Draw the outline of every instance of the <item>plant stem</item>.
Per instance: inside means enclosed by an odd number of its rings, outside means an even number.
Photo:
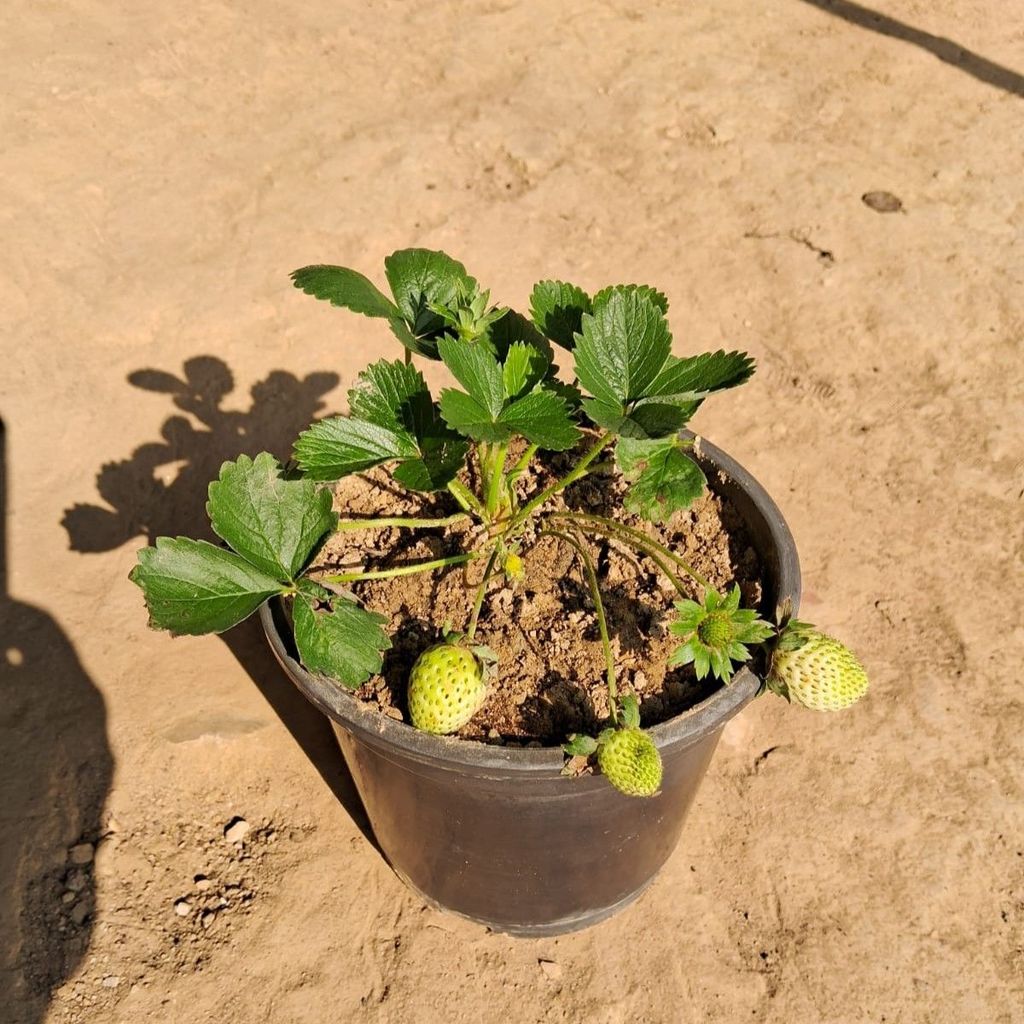
[[[488,452],[488,459],[485,510],[488,519],[493,518],[497,508],[500,495],[505,461],[508,447],[507,443],[498,443]]]
[[[475,552],[454,555],[428,561],[379,570],[359,571],[327,575],[320,578],[318,582],[339,583],[345,583],[366,580],[380,579],[403,576],[464,563],[479,557]]]
[[[530,444],[519,459],[515,463],[507,476],[507,481],[510,486],[525,470],[540,447],[536,444]]]
[[[613,438],[612,433],[605,433],[567,474],[555,482],[528,502],[511,520],[509,524],[509,529],[513,529],[521,524],[541,505],[549,498],[567,487],[580,478],[586,473],[589,466],[603,449]]]
[[[463,509],[471,511],[483,519],[484,510],[482,505],[474,493],[458,479],[452,479],[447,485],[448,490]]]
[[[391,517],[385,517],[358,519],[342,519],[338,521],[337,531],[349,531],[389,527],[407,528],[426,527],[442,527],[452,525],[464,519],[470,518],[466,512],[459,512],[443,518]]]
[[[607,627],[606,617],[593,561],[585,546],[576,538],[559,530],[547,529],[540,531],[540,535],[550,535],[563,540],[573,547],[582,561],[595,607],[596,616],[606,663],[606,679],[609,696],[610,715],[613,725],[618,725],[618,700],[614,659]]]
[[[707,579],[696,571],[678,555],[642,531],[611,519],[587,513],[575,512],[552,512],[550,517],[558,519],[567,519],[578,524],[584,524],[597,532],[601,532],[631,544],[653,558],[659,556],[672,562],[690,576],[704,589],[709,589],[711,585]],[[666,573],[671,580],[671,574]]]
[[[488,585],[497,555],[498,546],[496,542],[491,548],[490,553],[481,582],[478,587],[473,606],[469,623],[467,627],[466,638],[470,643],[474,638],[477,625]]]

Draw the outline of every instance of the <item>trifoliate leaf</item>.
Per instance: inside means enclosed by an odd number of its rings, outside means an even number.
[[[416,338],[437,334],[445,329],[445,319],[431,309],[431,305],[454,306],[462,295],[474,295],[478,290],[477,282],[467,274],[464,266],[443,252],[415,248],[397,251],[385,259],[385,273],[399,310]]]
[[[565,282],[547,280],[538,282],[534,287],[531,296],[531,315],[534,322],[543,335],[570,351],[576,346],[575,335],[580,332],[582,315],[592,312],[593,307],[590,299],[584,291],[576,286]]]
[[[279,463],[270,453],[262,452],[254,459],[242,454],[235,462],[224,462],[217,481],[210,484],[207,509],[214,531],[250,563],[276,579],[294,580],[308,562],[318,544],[335,526],[338,517],[332,510],[331,493],[325,489],[318,489],[310,478],[284,480]]]
[[[620,293],[635,293],[647,296],[666,316],[668,311],[668,300],[663,293],[649,285],[625,284],[627,285],[615,285],[604,288],[593,297],[593,310],[596,311],[600,306],[604,305],[613,294]]]
[[[661,310],[648,296],[636,292],[616,292],[592,315],[583,315],[581,337],[575,348],[576,375],[581,384],[596,399],[610,406],[620,405],[643,397],[665,362],[671,348],[671,335]]]
[[[445,364],[470,396],[486,410],[492,420],[501,412],[505,399],[502,371],[495,357],[483,346],[452,337],[443,337],[438,344],[438,350]]]
[[[551,392],[539,387],[511,404],[498,416],[498,423],[506,426],[541,448],[554,451],[568,450],[579,441],[580,432],[571,419],[568,407],[564,401]]]
[[[541,353],[549,365],[554,361],[554,353],[550,343],[529,320],[515,310],[507,309],[501,319],[489,326],[486,335],[479,339],[479,343],[485,344],[500,362],[504,361],[511,346],[516,343],[525,344]]]
[[[295,641],[302,663],[311,673],[324,675],[353,690],[383,667],[382,652],[391,647],[391,641],[382,627],[389,620],[384,616],[367,611],[348,599],[338,597],[332,598],[330,610],[320,610],[310,596],[304,593],[296,598],[293,610],[293,621]]]
[[[316,423],[299,436],[295,444],[295,459],[306,475],[313,480],[337,480],[349,474],[370,468],[385,461],[418,457],[419,452],[414,438],[406,432],[391,430],[374,423],[343,417],[334,417]]]
[[[503,383],[506,398],[513,399],[534,387],[547,373],[548,363],[541,351],[522,342],[515,342],[508,349],[502,368]]]
[[[745,353],[737,351],[727,352],[719,351],[686,358],[669,357],[654,380],[646,391],[648,397],[676,396],[680,399],[695,399],[714,391],[736,386],[747,380],[754,373],[754,360]]]
[[[687,507],[703,493],[706,480],[699,466],[680,449],[678,440],[671,438],[649,441],[620,438],[617,444],[617,459],[626,479],[633,481],[623,500],[626,509],[654,523],[664,521],[676,511]]]
[[[380,361],[371,365],[359,375],[355,386],[349,393],[349,406],[353,416],[399,433],[412,434],[418,449],[418,456],[402,462],[394,469],[393,476],[405,486],[417,490],[429,491],[441,489],[455,476],[463,463],[467,447],[464,441],[441,421],[422,374],[412,366],[401,362]]]
[[[404,432],[417,437],[427,431],[434,421],[433,407],[428,387],[420,371],[413,366],[402,362],[381,360],[370,365],[359,374],[353,387],[348,393],[349,411],[353,418],[373,423],[393,431]]]
[[[441,392],[439,406],[441,415],[449,427],[461,434],[478,442],[494,443],[508,440],[512,432],[510,427],[499,423],[483,405],[470,395],[454,389],[446,389]]]
[[[154,546],[142,549],[129,578],[143,590],[152,628],[166,629],[176,635],[198,635],[223,632],[249,616],[269,597],[286,589],[282,582],[252,565],[239,555],[204,541],[181,538],[159,537]]]
[[[349,268],[329,265],[313,265],[294,271],[291,276],[295,286],[308,294],[337,306],[347,308],[355,312],[372,317],[393,317],[399,314],[398,308],[365,276]]]

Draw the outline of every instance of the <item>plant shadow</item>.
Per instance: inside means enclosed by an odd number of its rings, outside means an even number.
[[[576,733],[595,735],[608,722],[600,720],[590,697],[579,685],[558,673],[551,673],[542,680],[537,694],[529,697],[522,705],[521,712],[524,733],[531,736],[554,738],[555,742]]]
[[[294,438],[325,410],[324,396],[340,383],[337,373],[312,373],[301,379],[288,371],[274,370],[251,388],[249,408],[239,411],[223,407],[236,388],[230,368],[218,357],[202,355],[185,361],[181,377],[152,367],[130,373],[127,382],[138,389],[168,395],[181,414],[170,415],[161,428],[161,440],[142,444],[126,459],[104,464],[97,473],[97,490],[103,503],[80,503],[66,510],[62,520],[72,550],[85,554],[110,551],[137,537],[152,545],[159,535],[183,535],[214,540],[205,511],[208,485],[225,461],[266,450],[284,459]],[[294,688],[272,657],[255,616],[220,637],[369,842],[379,850],[364,809],[326,718]]]

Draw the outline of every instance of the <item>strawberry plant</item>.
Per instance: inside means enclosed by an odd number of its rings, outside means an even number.
[[[660,786],[662,770],[657,748],[641,728],[636,696],[620,692],[598,574],[584,539],[597,536],[626,546],[654,566],[680,595],[670,630],[680,641],[669,662],[727,682],[758,646],[776,644],[768,687],[816,709],[846,707],[867,687],[863,671],[846,648],[797,622],[780,631],[740,603],[739,587],[721,595],[675,551],[635,524],[564,507],[554,497],[599,467],[619,473],[628,484],[623,507],[640,520],[659,524],[703,494],[707,480],[680,431],[710,394],[745,383],[755,368],[747,353],[721,350],[683,357],[673,355],[665,295],[647,285],[614,285],[591,295],[575,285],[545,279],[532,288],[529,318],[492,302],[461,264],[440,252],[409,248],[384,260],[390,298],[354,269],[332,266],[309,266],[292,274],[296,287],[317,298],[385,322],[404,349],[404,359],[376,361],[360,372],[348,396],[349,413],[312,424],[294,443],[294,463],[283,467],[267,452],[225,463],[209,490],[207,512],[221,544],[165,536],[141,552],[130,578],[143,590],[153,626],[179,635],[221,632],[244,620],[271,596],[290,599],[296,649],[307,670],[354,689],[380,670],[390,642],[384,617],[362,606],[345,587],[362,580],[438,571],[477,562],[484,568],[463,631],[422,652],[409,677],[408,702],[413,726],[435,733],[454,733],[470,719],[486,696],[485,658],[473,643],[481,610],[494,583],[522,578],[524,547],[548,536],[574,553],[587,581],[603,649],[610,708],[608,726],[600,735],[568,737],[566,753],[594,758],[610,781],[628,795],[651,796]],[[383,569],[334,572],[311,569],[316,553],[332,533],[389,527],[411,531],[449,526],[472,522],[465,551]],[[396,486],[412,492],[449,492],[459,512],[435,517],[339,518],[327,484],[378,466],[386,466]],[[565,468],[530,494],[517,485],[533,461],[567,452]],[[413,358],[441,361],[458,384],[433,397]],[[556,353],[571,364],[572,383],[558,376]],[[684,575],[704,592],[700,602],[689,598]]]

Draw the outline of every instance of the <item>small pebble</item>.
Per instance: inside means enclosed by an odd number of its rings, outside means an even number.
[[[862,195],[862,202],[875,212],[884,213],[891,213],[904,211],[902,201],[895,195],[886,191],[870,191]]]
[[[561,980],[563,972],[561,965],[548,959],[540,958],[538,963],[545,976],[552,980],[556,981]]]
[[[191,906],[187,900],[182,897],[174,902],[174,913],[181,917],[187,917],[191,911]]]
[[[242,842],[248,832],[250,827],[247,821],[240,817],[235,817],[224,827],[224,837],[226,841],[233,844]]]
[[[77,925],[82,925],[88,917],[90,912],[89,906],[87,902],[79,902],[71,909],[70,916],[72,921]]]
[[[85,872],[80,869],[74,869],[68,873],[65,883],[66,887],[71,891],[76,893],[80,892],[86,888],[88,884],[88,878]]]
[[[80,843],[71,847],[68,854],[69,859],[73,864],[80,865],[85,865],[92,862],[94,855],[94,846],[90,843]]]
[[[76,893],[72,891],[66,891],[62,896],[62,902],[65,904],[69,904],[75,901],[76,897]]]
[[[115,988],[119,985],[121,980],[119,976],[105,976],[102,981],[102,986],[111,989]]]
[[[204,875],[195,875],[194,882],[196,888],[201,891],[205,891],[211,888],[212,882]]]

